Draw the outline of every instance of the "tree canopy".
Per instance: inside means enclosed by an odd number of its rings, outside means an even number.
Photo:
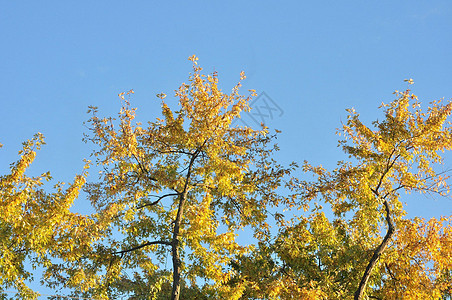
[[[249,103],[255,92],[243,97],[239,92],[240,82],[227,95],[220,90],[217,73],[205,76],[192,55],[193,73],[175,92],[179,108],[173,111],[160,93],[162,116],[144,125],[135,121],[136,108],[131,105],[133,90],[119,94],[122,107],[117,117],[100,117],[98,107],[89,107],[88,131],[84,140],[94,146],[91,161],[86,160],[83,172],[67,187],[58,182],[52,190],[42,185],[51,179],[49,171],[37,177],[27,177],[26,171],[44,141],[41,133],[24,143],[18,162],[11,164],[10,172],[0,177],[0,249],[0,285],[4,288],[15,288],[20,299],[33,299],[38,296],[25,285],[34,275],[28,266],[43,268],[42,284],[71,291],[73,296],[97,299],[115,299],[123,296],[134,299],[440,299],[452,296],[452,220],[450,215],[426,220],[419,217],[408,218],[403,203],[403,193],[426,193],[449,198],[448,170],[441,168],[443,152],[452,149],[451,101],[432,101],[426,110],[421,110],[421,103],[410,89],[395,93],[396,99],[381,106],[385,119],[365,126],[357,112],[349,108],[347,120],[338,132],[342,139],[338,144],[349,157],[331,170],[305,162],[285,165],[276,160],[278,130],[273,134],[264,124],[259,130],[233,124],[242,112],[250,110]],[[95,211],[91,214],[72,213],[70,208],[83,190]],[[86,182],[89,169],[100,169],[98,180]],[[244,235],[249,239],[245,244],[238,238]]]

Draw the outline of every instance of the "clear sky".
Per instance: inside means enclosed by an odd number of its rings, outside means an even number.
[[[15,160],[22,141],[32,137],[34,133],[41,132],[45,135],[47,144],[39,153],[31,172],[38,173],[50,170],[56,179],[69,182],[83,167],[82,159],[89,156],[92,145],[81,143],[88,104],[99,106],[101,115],[114,115],[119,109],[118,93],[134,88],[132,104],[137,106],[140,120],[153,120],[158,117],[160,101],[154,96],[161,92],[168,94],[167,100],[174,103],[174,90],[187,79],[192,65],[186,58],[196,53],[205,72],[218,71],[223,91],[228,92],[237,81],[242,70],[248,75],[242,93],[252,88],[266,96],[253,104],[265,113],[264,104],[276,104],[273,118],[266,118],[265,125],[282,131],[279,141],[282,161],[307,161],[333,168],[336,161],[343,158],[337,143],[336,129],[345,118],[345,108],[354,107],[368,123],[380,117],[382,113],[377,108],[382,101],[388,102],[394,99],[393,91],[406,89],[405,78],[414,78],[412,89],[426,105],[429,100],[452,97],[452,1],[168,1],[42,1],[1,1],[0,12],[0,116],[0,142],[5,145],[0,151],[0,174],[6,174],[9,164]],[[438,199],[434,201],[421,197],[409,204],[409,214],[428,217],[451,213],[451,200]],[[448,155],[446,164],[452,167],[452,156]],[[254,120],[245,117],[250,126]]]
[[[31,171],[38,173],[49,169],[58,180],[68,181],[82,169],[82,159],[89,156],[91,146],[81,142],[88,105],[100,106],[101,114],[113,116],[119,109],[118,93],[130,89],[136,92],[131,102],[139,108],[138,113],[140,120],[154,120],[158,115],[160,101],[154,96],[162,91],[171,96],[180,83],[186,81],[192,65],[186,58],[196,53],[205,72],[218,71],[222,89],[227,92],[237,82],[241,69],[247,74],[243,92],[250,88],[266,93],[268,103],[277,103],[278,110],[264,122],[271,128],[283,130],[279,142],[283,159],[301,161],[306,159],[313,163],[334,167],[341,154],[334,131],[346,117],[345,108],[354,107],[369,122],[381,116],[378,105],[393,99],[392,91],[406,89],[405,78],[414,78],[413,90],[424,103],[434,99],[452,97],[452,1],[283,1],[226,1],[111,1],[2,1],[0,12],[0,104],[0,142],[5,145],[0,151],[0,173],[5,174],[9,164],[16,159],[21,143],[39,131],[45,135],[47,144],[40,152]],[[429,214],[439,203],[431,202],[422,212]],[[254,107],[261,107],[265,101],[256,101]],[[253,126],[253,120],[248,118],[248,124]]]

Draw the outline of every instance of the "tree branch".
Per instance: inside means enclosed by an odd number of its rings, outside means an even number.
[[[144,167],[142,163],[135,154],[132,154],[132,155],[135,159],[139,167],[143,173],[147,174],[148,178],[152,181],[158,182],[158,180],[156,178],[152,177],[148,169]]]
[[[147,242],[143,244],[136,246],[132,248],[120,251],[115,252],[112,254],[123,254],[137,250],[151,245],[155,245],[157,244],[171,246],[172,244],[171,242],[165,241],[154,241],[152,242]]]
[[[164,198],[172,196],[177,196],[180,194],[178,193],[169,193],[171,194],[166,194],[159,197],[158,198],[158,199],[152,202],[145,203],[137,207],[137,209],[140,209],[148,206],[152,206],[157,204]]]
[[[386,219],[388,226],[388,230],[383,240],[374,252],[372,257],[367,266],[363,276],[356,292],[355,291],[354,300],[361,300],[364,294],[364,292],[372,271],[379,259],[382,254],[386,248],[395,231],[395,227],[392,218],[388,201],[384,200],[383,204],[384,204],[386,212]]]
[[[388,158],[387,163],[386,169],[381,176],[379,181],[375,189],[370,188],[377,198],[384,199],[383,204],[385,208],[386,214],[386,221],[388,225],[388,230],[383,240],[374,252],[372,257],[368,264],[357,289],[354,296],[354,300],[361,300],[363,296],[366,287],[372,271],[373,270],[381,255],[384,251],[389,243],[390,240],[394,234],[395,228],[392,217],[389,204],[386,198],[389,194],[388,192],[384,197],[380,197],[379,188],[380,188],[385,176],[394,165],[397,160],[400,156],[399,153],[391,162],[391,158],[394,154],[397,148],[394,148]]]

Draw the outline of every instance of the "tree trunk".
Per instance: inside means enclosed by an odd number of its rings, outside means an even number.
[[[186,190],[184,193],[180,194],[179,199],[179,205],[174,225],[172,243],[171,241],[172,249],[173,275],[173,284],[172,289],[171,300],[179,300],[180,296],[181,276],[180,277],[181,271],[181,263],[179,251],[179,240],[180,226],[182,218],[184,206],[186,200],[187,194]]]
[[[179,242],[177,239],[176,241],[172,246],[172,250],[173,272],[173,282],[171,298],[173,300],[179,300],[180,296],[180,284],[181,286],[180,279],[181,267],[181,263],[179,255],[179,248],[178,250],[179,244],[178,246]]]
[[[389,205],[387,201],[388,200],[384,200],[384,204],[386,212],[386,219],[388,226],[388,230],[381,244],[377,248],[374,253],[366,269],[356,292],[355,291],[354,299],[359,300],[363,299],[364,294],[367,283],[370,277],[372,271],[379,259],[382,254],[386,248],[395,231],[395,229],[391,214]]]
[[[176,218],[174,222],[173,235],[171,243],[172,247],[173,274],[173,284],[172,289],[171,300],[180,300],[181,280],[181,263],[179,249],[179,242],[180,227],[182,219],[184,207],[185,203],[187,199],[189,183],[191,176],[192,167],[196,159],[202,148],[208,140],[206,139],[202,145],[193,153],[189,163],[185,182],[183,192],[179,193],[179,204],[177,213]]]

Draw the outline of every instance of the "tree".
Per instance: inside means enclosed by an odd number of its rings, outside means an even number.
[[[347,121],[338,132],[345,137],[338,143],[349,157],[332,171],[304,162],[301,175],[295,177],[296,163],[285,167],[275,160],[275,137],[265,126],[260,130],[236,126],[232,122],[248,109],[249,97],[239,95],[240,81],[228,96],[219,90],[217,73],[205,76],[193,55],[193,75],[176,92],[180,109],[173,111],[162,93],[162,118],[143,126],[135,121],[136,109],[129,104],[133,91],[119,94],[122,106],[118,118],[100,118],[97,107],[90,107],[86,141],[94,144],[95,167],[87,160],[83,172],[66,188],[59,182],[51,190],[43,184],[51,178],[49,172],[30,178],[25,173],[44,141],[40,133],[24,144],[18,162],[12,164],[10,174],[0,176],[0,285],[4,288],[15,288],[23,300],[37,297],[25,284],[33,275],[25,266],[44,267],[43,281],[48,287],[70,289],[77,296],[105,299],[127,296],[132,299],[404,299],[450,298],[452,293],[452,220],[449,215],[436,219],[406,218],[402,193],[416,192],[445,197],[449,192],[447,169],[441,169],[442,151],[452,149],[451,102],[433,101],[424,113],[417,98],[409,89],[396,93],[397,99],[383,106],[384,120],[373,122],[373,128],[364,125],[356,111],[350,108]],[[69,210],[82,189],[94,208],[93,214],[80,215]],[[236,237],[242,228],[252,233],[254,239],[241,244]],[[89,168],[100,168],[98,181],[86,183]],[[292,219],[285,210],[296,210]]]
[[[383,104],[385,120],[373,122],[374,130],[364,125],[355,111],[351,108],[347,121],[338,133],[346,137],[340,143],[350,161],[340,161],[337,168],[330,172],[321,167],[314,167],[305,162],[302,169],[316,177],[315,181],[305,181],[294,178],[291,185],[300,195],[300,208],[312,207],[309,214],[300,216],[280,227],[278,235],[273,243],[264,245],[251,255],[241,257],[236,265],[237,277],[249,281],[247,293],[253,298],[349,299],[361,299],[367,298],[382,299],[438,299],[451,294],[452,250],[452,230],[450,217],[426,221],[418,218],[406,220],[400,192],[418,192],[444,196],[449,192],[446,171],[436,166],[443,161],[440,153],[452,148],[452,124],[447,121],[451,113],[452,102],[433,101],[426,112],[422,111],[415,95],[409,89],[404,92],[396,92],[398,98],[389,104]],[[330,210],[333,216],[328,219],[324,213]],[[267,280],[260,283],[262,275]]]
[[[48,178],[47,174],[32,178],[25,176],[24,172],[34,159],[35,155],[35,149],[39,149],[43,141],[41,135],[36,135],[34,139],[30,140],[23,144],[23,150],[19,152],[20,160],[11,165],[11,174],[0,176],[0,208],[1,212],[0,217],[0,249],[2,256],[0,263],[0,285],[6,288],[13,287],[17,289],[20,296],[25,299],[29,299],[33,298],[34,294],[23,282],[32,276],[26,269],[24,265],[25,260],[31,256],[33,250],[40,252],[40,244],[31,242],[36,240],[36,234],[32,229],[34,224],[37,220],[34,209],[38,208],[39,203],[38,188],[44,178]],[[33,202],[33,198],[38,200]]]
[[[148,123],[146,128],[134,121],[136,109],[131,107],[129,99],[133,92],[121,93],[122,107],[117,120],[110,118],[98,118],[97,108],[91,107],[92,116],[88,122],[91,133],[85,139],[99,147],[93,154],[97,163],[102,169],[99,182],[88,183],[84,188],[96,212],[90,219],[94,220],[96,226],[89,228],[82,226],[70,233],[75,238],[83,233],[86,249],[76,251],[63,257],[64,263],[52,266],[47,274],[68,287],[76,288],[84,295],[105,298],[127,294],[140,299],[176,299],[194,297],[238,299],[241,294],[241,285],[232,286],[224,285],[231,276],[230,262],[233,257],[245,254],[251,249],[250,245],[240,245],[236,240],[237,230],[247,227],[253,229],[255,238],[262,239],[268,235],[267,209],[290,201],[275,193],[282,179],[291,170],[276,163],[271,154],[276,150],[272,136],[265,127],[261,130],[232,126],[230,122],[239,117],[241,111],[248,110],[249,99],[239,95],[240,83],[235,86],[229,96],[219,91],[217,74],[206,76],[200,73],[202,69],[197,64],[197,58],[192,56],[194,72],[189,79],[189,84],[182,84],[176,92],[181,108],[174,113],[162,99],[166,97],[161,93],[163,119]],[[167,253],[171,253],[172,273],[167,267]],[[105,232],[104,236],[97,238],[99,231]]]
[[[24,173],[35,159],[36,153],[44,144],[43,135],[39,133],[23,144],[23,148],[19,153],[21,159],[10,165],[11,173],[0,177],[0,251],[1,255],[0,264],[0,284],[5,290],[11,287],[17,289],[19,299],[34,299],[39,295],[26,286],[26,281],[34,278],[28,265],[34,269],[38,266],[47,266],[51,264],[49,253],[52,252],[62,244],[71,245],[63,237],[67,229],[68,224],[77,223],[85,217],[71,213],[69,209],[84,183],[84,175],[76,176],[75,180],[67,189],[63,189],[63,183],[58,183],[55,187],[57,191],[50,193],[43,189],[44,182],[52,179],[49,172],[31,178]],[[7,297],[3,293],[1,297]],[[58,239],[59,243],[54,243]]]

